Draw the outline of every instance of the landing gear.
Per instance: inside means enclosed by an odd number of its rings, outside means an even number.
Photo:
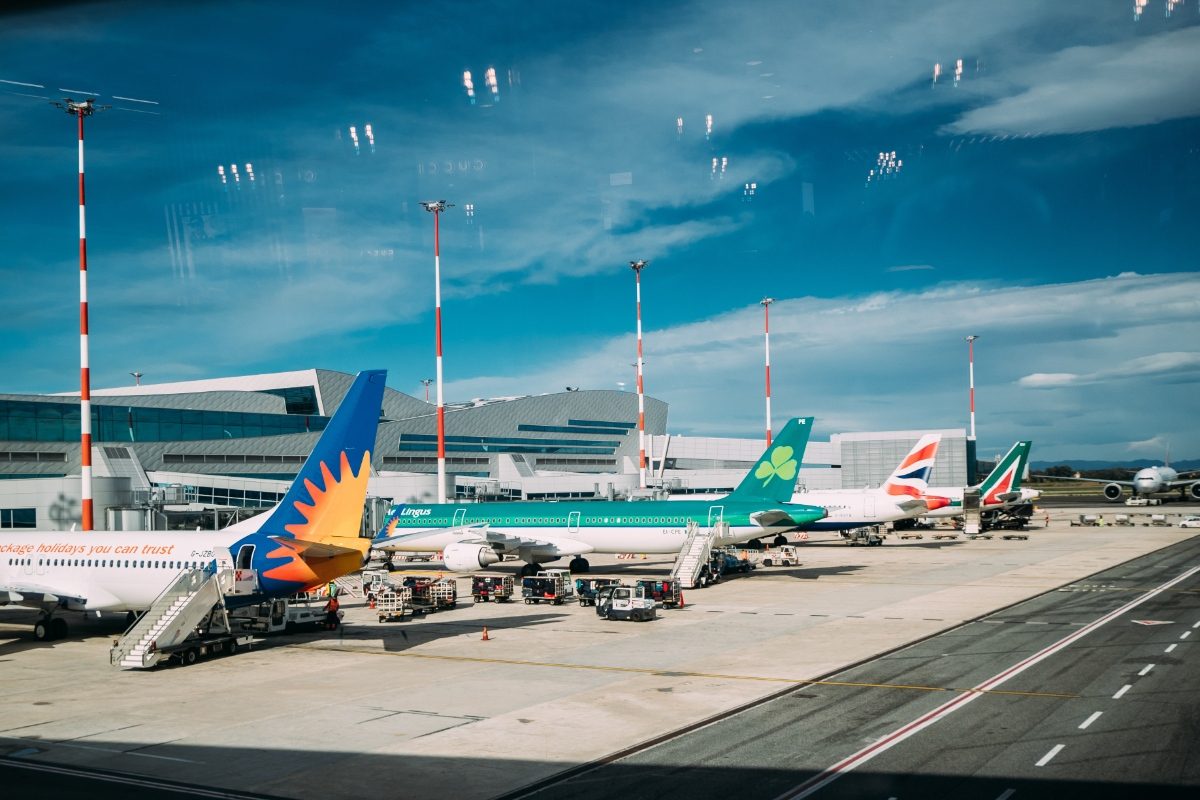
[[[590,565],[587,559],[580,557],[575,557],[570,562],[568,568],[571,574],[584,573],[588,573],[590,570]]]
[[[763,548],[762,542],[757,538],[747,541],[745,545],[746,549],[752,550],[756,550],[761,551]]]
[[[520,573],[521,577],[527,577],[536,575],[541,570],[541,566],[535,563],[528,563],[522,566]]]
[[[50,641],[67,637],[68,631],[68,625],[64,619],[53,617],[46,615],[37,622],[34,627],[34,636],[37,641]]]
[[[783,546],[788,544],[788,540],[786,536],[781,534],[776,536],[773,540],[773,546]]]

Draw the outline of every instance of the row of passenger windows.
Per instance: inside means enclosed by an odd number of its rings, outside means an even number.
[[[582,524],[686,524],[690,518],[682,516],[658,517],[626,517],[587,517],[582,519]],[[527,524],[566,525],[569,521],[565,518],[506,518],[502,517],[484,518],[473,517],[466,523],[473,524],[481,523],[496,524]],[[425,527],[449,524],[449,520],[424,517],[406,517],[399,517],[399,524]]]
[[[186,568],[193,569],[202,568],[207,562],[202,561],[105,559],[35,558],[8,558],[8,566],[75,567],[161,569],[181,570]]]

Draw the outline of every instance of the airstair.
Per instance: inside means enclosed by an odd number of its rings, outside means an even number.
[[[205,569],[184,569],[175,581],[159,595],[148,610],[129,628],[110,650],[110,662],[113,667],[141,669],[152,667],[169,656],[167,650],[198,634],[205,635],[230,631],[223,597],[233,585],[235,572],[231,569],[215,570],[215,562]]]
[[[719,538],[728,536],[728,522],[720,521],[708,529],[704,529],[694,521],[690,521],[687,527],[685,539],[670,573],[671,579],[678,581],[683,588],[694,588],[703,568],[709,563],[713,544]]]

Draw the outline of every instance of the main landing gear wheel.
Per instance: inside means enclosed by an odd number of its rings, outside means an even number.
[[[774,546],[783,546],[788,544],[788,540],[787,537],[781,534],[776,536],[773,541]]]
[[[34,635],[36,640],[41,641],[50,641],[53,637],[50,625],[48,620],[39,620],[34,627]]]
[[[541,568],[539,564],[529,563],[522,566],[520,573],[522,577],[534,576]]]
[[[568,566],[569,570],[571,574],[582,573],[588,573],[590,570],[590,565],[586,558],[577,557],[572,559]]]
[[[61,618],[54,618],[50,620],[51,639],[61,639],[66,637],[68,633],[68,626],[65,620]]]

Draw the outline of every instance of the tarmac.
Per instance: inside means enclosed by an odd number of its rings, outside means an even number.
[[[765,567],[710,588],[685,591],[686,606],[644,623],[608,621],[577,605],[472,604],[467,576],[460,577],[458,609],[382,625],[365,603],[348,601],[342,631],[269,637],[250,651],[185,667],[119,672],[108,665],[108,645],[124,626],[120,618],[74,625],[74,637],[46,644],[33,641],[29,612],[0,608],[0,767],[17,763],[69,767],[238,792],[297,798],[357,798],[383,790],[397,796],[495,797],[641,746],[749,705],[1195,536],[1196,530],[1142,525],[1151,511],[1104,507],[1052,510],[1048,528],[1039,515],[1028,540],[888,540],[883,547],[804,546],[800,567]],[[634,578],[666,575],[671,560],[593,556],[593,574]],[[1070,527],[1081,513],[1128,513],[1138,526]],[[1194,507],[1172,506],[1152,513],[1193,513]]]

